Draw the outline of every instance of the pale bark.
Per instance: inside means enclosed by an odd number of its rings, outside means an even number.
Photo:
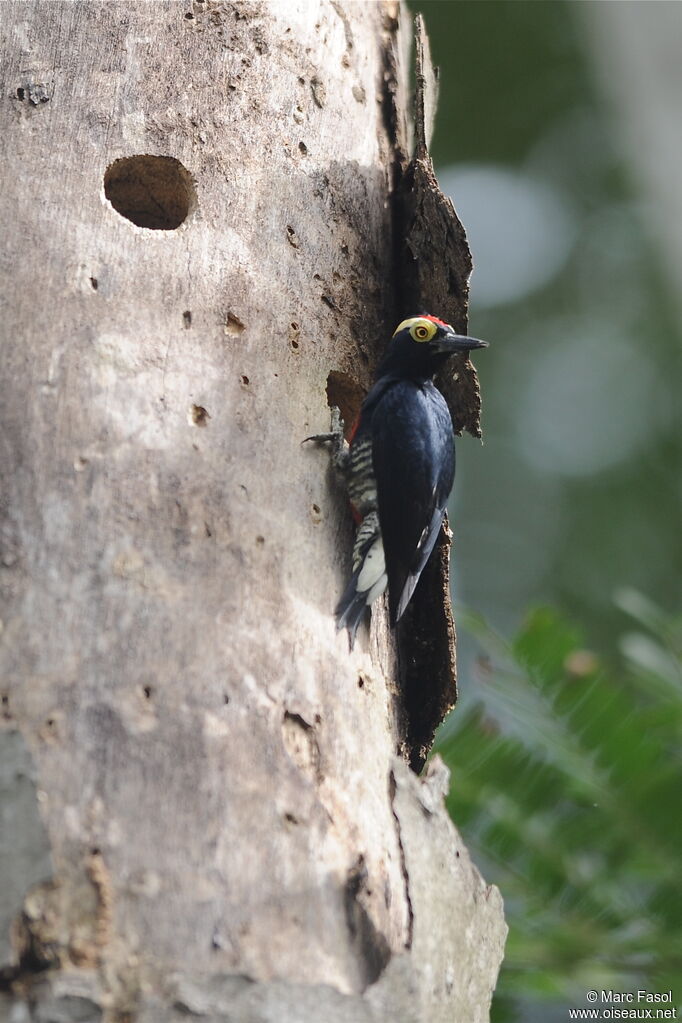
[[[407,108],[404,11],[392,5],[290,0],[285,4],[197,3],[5,3],[0,8],[2,27],[3,264],[2,661],[0,900],[0,1019],[158,1021],[187,1016],[240,1021],[485,1020],[505,935],[499,893],[483,883],[446,815],[438,764],[420,781],[395,754],[401,746],[401,700],[385,610],[380,605],[350,654],[332,612],[347,571],[352,525],[324,452],[300,446],[305,435],[328,428],[327,394],[352,406],[366,387],[395,308],[391,191]],[[112,167],[106,191],[146,228],[117,213],[104,194],[105,173],[118,158],[171,156],[157,183]]]

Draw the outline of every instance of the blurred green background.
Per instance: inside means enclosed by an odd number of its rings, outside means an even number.
[[[424,14],[441,80],[439,111],[432,151],[442,189],[451,197],[469,235],[475,267],[471,285],[469,332],[492,343],[476,361],[483,392],[484,446],[467,437],[458,442],[454,505],[454,593],[459,625],[460,705],[441,731],[439,748],[454,772],[450,808],[487,880],[500,884],[511,930],[507,955],[493,1007],[493,1020],[560,1021],[594,988],[667,990],[678,979],[672,1005],[682,1002],[682,889],[677,878],[682,857],[682,772],[680,763],[682,706],[680,570],[682,566],[680,383],[680,281],[682,277],[681,4],[426,0],[410,5]]]

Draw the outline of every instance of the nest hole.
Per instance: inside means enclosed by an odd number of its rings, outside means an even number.
[[[165,156],[139,155],[117,159],[109,165],[104,176],[104,194],[118,214],[138,226],[154,230],[174,230],[184,222],[196,206],[196,190],[190,173],[177,159]]]

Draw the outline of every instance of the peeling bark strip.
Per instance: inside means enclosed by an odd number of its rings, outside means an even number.
[[[465,232],[451,202],[440,190],[428,150],[427,139],[435,113],[437,80],[432,68],[429,45],[422,16],[418,15],[415,19],[416,72],[415,131],[415,154],[400,183],[398,198],[400,233],[399,294],[401,298],[401,315],[412,315],[420,311],[434,312],[462,334],[467,334],[468,316],[468,283],[473,266]],[[449,403],[456,433],[466,431],[476,437],[481,437],[480,420],[481,405],[479,385],[474,367],[465,356],[449,360],[446,368],[436,382]]]
[[[407,722],[405,745],[408,759],[415,772],[422,769],[432,745],[436,729],[457,701],[456,635],[451,603],[450,578],[450,557],[452,534],[446,516],[433,552],[421,576],[413,597],[397,627],[399,674]]]
[[[418,780],[396,756],[404,707],[386,614],[380,609],[351,656],[332,616],[351,545],[350,517],[327,472],[327,456],[301,450],[301,439],[328,426],[327,396],[341,394],[349,411],[361,398],[394,316],[395,234],[389,203],[406,139],[408,22],[400,4],[317,0],[90,3],[2,3],[0,136],[13,164],[0,192],[0,218],[5,232],[0,465],[0,680],[0,1019],[167,1023],[193,1016],[210,1021],[483,1022],[486,1018],[505,936],[500,901],[472,867],[442,805],[443,778],[436,763]],[[443,707],[434,704],[413,731],[424,737]]]

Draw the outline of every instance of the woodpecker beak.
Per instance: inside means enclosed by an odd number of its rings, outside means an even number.
[[[488,347],[488,342],[470,337],[457,334],[453,332],[448,332],[433,342],[439,352],[454,354],[460,352],[468,352],[472,350]]]

